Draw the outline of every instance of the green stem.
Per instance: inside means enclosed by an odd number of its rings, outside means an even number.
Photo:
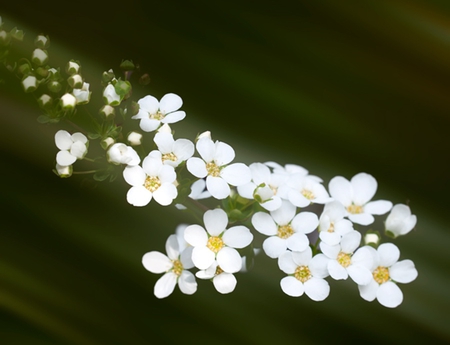
[[[209,208],[204,205],[196,200],[193,199],[189,197],[187,197],[183,203],[182,205],[186,207],[190,212],[198,221],[203,222],[203,215]]]
[[[86,174],[92,174],[97,172],[98,171],[100,170],[88,170],[90,171],[86,171],[72,172],[72,174],[81,174],[79,175]]]

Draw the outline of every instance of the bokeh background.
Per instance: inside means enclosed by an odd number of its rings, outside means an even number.
[[[40,113],[32,98],[24,95],[17,81],[1,69],[0,100],[1,204],[0,241],[0,344],[86,344],[171,344],[181,342],[203,344],[310,344],[356,342],[367,344],[392,343],[448,343],[450,339],[449,255],[450,235],[448,223],[450,78],[450,2],[437,0],[381,1],[180,1],[130,0],[114,4],[81,0],[74,2],[48,2],[12,1],[1,4],[0,14],[7,26],[23,28],[30,41],[39,33],[51,36],[50,62],[63,66],[71,58],[79,60],[94,91],[104,69],[117,68],[122,59],[131,59],[150,75],[151,83],[136,97],[151,94],[159,98],[170,91],[182,96],[187,118],[175,128],[177,136],[193,138],[200,131],[211,130],[214,138],[231,144],[237,152],[236,161],[248,163],[270,161],[299,164],[328,182],[336,174],[350,178],[361,170],[376,176],[379,186],[376,198],[408,203],[419,219],[415,230],[394,242],[401,248],[401,259],[413,259],[420,274],[415,282],[401,286],[405,300],[399,308],[389,309],[362,300],[353,282],[330,282],[332,292],[326,301],[317,304],[306,297],[292,298],[283,294],[278,283],[284,275],[273,261],[260,255],[252,272],[238,275],[238,286],[232,295],[219,295],[208,281],[200,281],[197,293],[187,297],[177,290],[168,298],[160,301],[153,296],[153,285],[159,277],[146,271],[141,264],[142,254],[152,250],[164,251],[164,242],[180,222],[193,221],[174,209],[154,206],[136,209],[125,202],[128,186],[120,177],[113,183],[95,183],[78,176],[63,180],[52,174],[55,156],[54,134],[61,126],[39,125],[36,120]]]

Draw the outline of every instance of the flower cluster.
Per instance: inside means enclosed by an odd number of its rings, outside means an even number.
[[[72,60],[67,63],[64,76],[60,68],[49,66],[49,37],[38,35],[33,52],[18,63],[10,64],[8,57],[12,39],[21,40],[23,33],[16,29],[6,32],[0,17],[0,59],[20,80],[25,92],[34,94],[43,113],[38,119],[40,123],[54,123],[65,120],[77,130],[74,134],[61,129],[55,133],[55,143],[59,151],[56,156],[56,173],[63,178],[76,173],[91,173],[96,181],[113,180],[120,175],[130,187],[126,195],[127,203],[141,208],[153,201],[163,206],[175,205],[177,209],[188,211],[197,218],[196,222],[179,226],[175,234],[168,236],[165,254],[155,251],[147,252],[142,259],[142,265],[150,272],[163,275],[153,288],[156,298],[165,298],[173,292],[177,283],[182,293],[190,295],[198,291],[196,278],[210,280],[220,294],[232,293],[237,285],[236,274],[247,271],[259,251],[277,261],[280,272],[280,288],[286,294],[295,298],[305,294],[314,301],[323,301],[330,293],[329,279],[340,280],[351,279],[357,286],[361,297],[369,302],[377,299],[382,306],[395,308],[403,301],[403,294],[398,285],[412,282],[418,274],[412,260],[400,260],[400,250],[391,242],[380,244],[383,234],[391,239],[408,234],[418,221],[406,204],[393,205],[389,200],[373,200],[378,187],[376,179],[368,173],[358,173],[349,180],[341,176],[333,177],[326,186],[321,178],[311,174],[304,167],[294,164],[282,165],[272,161],[247,164],[235,162],[235,151],[228,143],[213,140],[210,132],[203,132],[194,141],[175,137],[171,127],[186,117],[181,96],[168,92],[160,100],[149,94],[135,102],[131,101],[132,88],[130,78],[135,65],[130,61],[122,61],[123,78],[117,77],[112,69],[102,74],[102,106],[97,112],[84,111],[91,98],[90,85],[82,78],[80,62]],[[82,159],[95,165],[93,170],[73,172],[73,163]],[[376,217],[388,214],[383,229],[376,231]],[[83,121],[77,122],[79,112],[90,118],[90,126],[83,129]],[[130,126],[139,126],[141,133],[135,129],[125,134],[122,125],[131,119]],[[86,158],[88,148],[95,158]],[[95,140],[100,143],[93,148],[89,143]],[[139,81],[144,84],[148,81],[143,75]]]

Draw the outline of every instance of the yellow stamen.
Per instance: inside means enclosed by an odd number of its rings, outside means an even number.
[[[183,270],[183,266],[180,260],[173,260],[173,266],[171,270],[176,274],[174,275],[180,276]]]
[[[387,267],[382,266],[378,266],[373,272],[373,276],[375,281],[379,284],[382,284],[386,282],[390,279],[389,270]]]
[[[303,283],[304,283],[311,278],[311,273],[308,266],[298,266],[295,271],[294,276],[295,278]]]
[[[283,239],[287,239],[288,238],[294,234],[294,231],[290,225],[284,225],[278,227],[277,236]]]
[[[224,245],[223,240],[219,237],[215,236],[211,236],[208,240],[207,245],[208,248],[215,253],[217,253],[221,250]]]
[[[144,183],[144,187],[148,190],[153,193],[154,192],[161,186],[161,183],[158,177],[154,176],[147,176]]]
[[[215,177],[221,176],[220,175],[220,169],[214,162],[210,162],[206,164],[206,169],[208,173],[208,175]]]
[[[340,252],[338,255],[337,260],[340,265],[346,268],[347,267],[351,264],[351,258],[350,254],[344,253],[345,252]]]

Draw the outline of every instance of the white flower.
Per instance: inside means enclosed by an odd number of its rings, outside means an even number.
[[[411,214],[411,210],[407,205],[401,204],[397,204],[392,208],[391,212],[388,216],[385,224],[386,232],[393,234],[394,237],[407,234],[409,232],[415,227],[417,221],[417,217]]]
[[[366,247],[358,248],[361,241],[361,234],[356,231],[352,231],[343,236],[342,241],[338,245],[331,246],[322,241],[320,244],[320,248],[325,255],[330,259],[327,266],[329,273],[332,278],[337,280],[346,279],[350,276],[354,282],[360,285],[368,284],[372,278],[371,271],[373,263],[373,257],[371,251]]]
[[[373,176],[365,173],[360,173],[356,175],[349,181],[343,177],[339,176],[333,178],[329,184],[329,190],[332,197],[342,203],[346,209],[348,218],[355,223],[363,225],[368,225],[374,223],[374,217],[371,215],[382,215],[389,211],[392,207],[391,201],[381,200],[369,202],[375,194],[377,189],[377,182]]]
[[[216,289],[219,293],[226,294],[233,292],[237,284],[237,281],[234,275],[231,273],[224,272],[218,265],[217,261],[215,260],[212,265],[208,268],[204,270],[200,270],[196,273],[196,277],[202,279],[212,279],[213,284]]]
[[[327,267],[328,259],[322,254],[318,254],[313,257],[311,248],[307,247],[303,252],[292,252],[288,251],[284,253],[279,257],[278,262],[279,268],[284,272],[289,275],[281,280],[280,284],[283,291],[288,295],[294,297],[298,297],[305,293],[310,298],[315,301],[322,301],[329,295],[330,289],[328,282],[324,278],[328,276]]]
[[[139,112],[131,119],[140,119],[140,128],[147,133],[155,130],[163,123],[174,123],[182,120],[186,115],[184,111],[177,110],[182,106],[182,99],[177,94],[170,93],[163,96],[159,102],[155,97],[148,95],[138,101],[139,107]]]
[[[78,159],[82,159],[86,155],[87,151],[87,144],[88,140],[86,136],[81,133],[75,133],[71,135],[67,131],[63,130],[59,130],[55,135],[55,145],[62,151],[59,151],[56,157],[57,164],[61,166],[67,166],[71,165]]]
[[[253,239],[251,232],[244,226],[236,226],[226,229],[228,222],[227,214],[221,209],[207,210],[203,217],[205,228],[199,225],[191,225],[186,228],[185,233],[185,240],[194,247],[192,255],[192,259],[196,267],[202,270],[208,269],[216,261],[222,271],[229,273],[234,273],[239,271],[242,266],[242,259],[236,248],[243,248],[249,245]]]
[[[178,192],[174,183],[176,179],[176,174],[173,167],[167,165],[163,165],[160,156],[147,156],[142,163],[142,167],[138,165],[134,166],[127,166],[124,170],[123,175],[126,182],[132,186],[127,194],[127,201],[134,206],[145,206],[154,198],[158,203],[164,206],[170,205],[177,196]]]
[[[89,86],[90,86],[88,83],[84,82],[82,87],[79,89],[73,89],[72,93],[75,98],[76,98],[77,104],[84,104],[89,102],[91,93],[89,90]]]
[[[109,149],[107,153],[108,161],[117,164],[126,164],[130,166],[138,165],[140,162],[140,158],[136,151],[130,146],[126,146],[125,144],[121,143],[114,143]]]
[[[108,105],[115,106],[119,105],[121,101],[121,96],[116,93],[114,85],[110,84],[109,83],[105,89],[104,88],[103,96],[104,100]]]
[[[353,224],[348,220],[343,218],[346,214],[345,210],[343,206],[340,202],[336,201],[331,202],[326,204],[322,213],[320,217],[319,226],[319,236],[321,240],[329,245],[336,245],[340,243],[342,237],[353,230]]]
[[[362,298],[368,301],[372,301],[376,298],[380,304],[386,307],[394,308],[401,304],[403,300],[403,294],[396,283],[409,283],[416,279],[418,273],[412,261],[408,260],[398,261],[400,254],[399,250],[394,244],[386,243],[379,246],[377,250],[367,246],[367,248],[373,252],[374,263],[372,267],[372,280],[366,285],[358,285],[359,291]]]
[[[238,186],[247,183],[251,180],[251,171],[245,164],[239,163],[228,165],[235,157],[235,153],[232,147],[225,143],[217,141],[214,143],[209,137],[205,137],[197,141],[196,148],[202,158],[194,157],[190,158],[187,162],[187,168],[190,173],[199,178],[206,178],[206,185],[208,190],[215,199],[223,199],[229,196],[231,191],[229,185]]]
[[[294,205],[298,207],[306,207],[313,203],[323,204],[332,201],[323,185],[315,177],[305,176],[301,173],[294,173],[289,177],[284,185],[278,190],[281,197],[290,201]]]
[[[276,193],[279,186],[285,179],[279,175],[272,174],[268,166],[261,163],[254,163],[249,166],[252,176],[252,181],[240,186],[237,189],[240,196],[249,199],[254,199],[259,202],[262,207],[269,211],[277,210],[281,206],[282,200]]]
[[[305,250],[309,244],[309,240],[306,235],[316,229],[319,223],[317,215],[311,212],[302,212],[296,215],[296,207],[284,200],[282,206],[269,214],[262,212],[258,212],[254,214],[251,221],[256,230],[265,235],[269,236],[263,243],[264,252],[271,258],[277,258],[281,255],[288,249],[299,252]]]
[[[188,159],[193,156],[194,150],[194,144],[190,141],[186,139],[180,139],[174,140],[173,135],[169,133],[163,132],[159,132],[155,134],[154,141],[157,144],[158,148],[162,155],[162,159],[163,163],[176,167],[180,164]]]
[[[166,273],[156,282],[154,289],[154,293],[157,298],[164,298],[170,295],[173,291],[177,282],[181,291],[185,294],[191,295],[196,292],[197,288],[195,277],[191,272],[187,270],[193,267],[192,261],[190,258],[190,252],[192,248],[188,248],[181,250],[178,242],[177,235],[172,235],[167,239],[166,246],[166,250],[167,256],[157,251],[148,252],[143,256],[142,261],[143,266],[149,271],[153,273]]]

